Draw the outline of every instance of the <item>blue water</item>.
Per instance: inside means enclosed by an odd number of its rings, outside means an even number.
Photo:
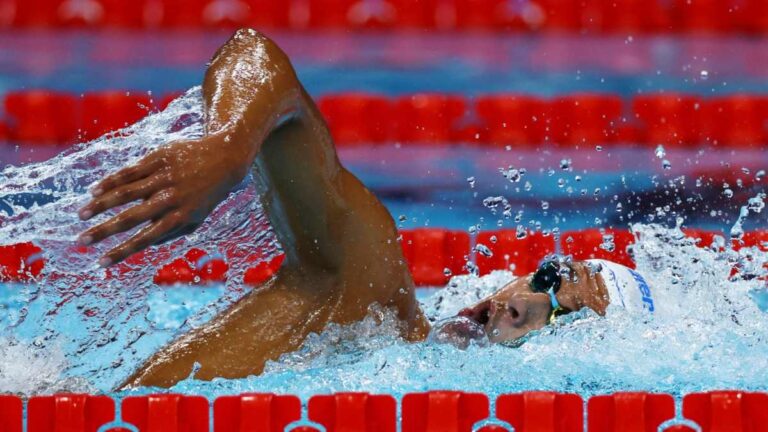
[[[639,239],[634,251],[638,267],[653,286],[659,312],[652,317],[631,315],[613,307],[604,319],[585,310],[535,334],[521,348],[473,347],[464,352],[448,345],[408,344],[398,338],[395,319],[388,311],[373,307],[370,318],[348,327],[330,326],[323,334],[310,337],[302,349],[268,365],[263,376],[234,380],[197,381],[191,378],[176,385],[173,390],[210,396],[248,391],[278,391],[306,396],[333,391],[354,390],[400,394],[413,391],[450,388],[483,391],[492,395],[529,389],[545,389],[594,394],[634,388],[679,393],[715,388],[767,389],[768,383],[763,372],[768,365],[768,325],[760,306],[765,298],[764,282],[751,276],[763,276],[766,253],[750,249],[720,252],[697,248],[675,226],[633,225]],[[6,312],[0,337],[0,388],[11,392],[36,393],[62,390],[109,391],[157,349],[188,329],[200,325],[244,294],[241,277],[247,262],[240,258],[231,259],[230,280],[224,286],[159,288],[151,283],[154,266],[139,265],[120,277],[96,268],[95,259],[115,241],[106,242],[87,254],[76,254],[70,249],[77,234],[86,226],[73,211],[88,199],[87,187],[102,175],[170,140],[200,136],[199,122],[172,133],[169,128],[180,114],[198,118],[201,108],[198,89],[162,113],[153,115],[132,128],[127,136],[104,138],[72,150],[48,162],[4,169],[0,194],[23,193],[52,196],[47,203],[15,202],[0,229],[0,242],[33,240],[46,250],[48,277],[35,286],[4,285],[0,291],[0,303]],[[249,180],[221,206],[198,232],[171,244],[150,250],[150,258],[162,263],[195,246],[209,251],[239,249],[271,255],[279,248],[267,227]],[[451,316],[461,308],[494,291],[512,276],[500,271],[484,278],[464,276],[454,278],[446,289],[420,295],[427,315],[434,321]],[[762,194],[741,202],[744,211],[727,212],[737,236],[741,228],[765,221]],[[494,166],[484,170],[477,168],[474,191],[485,176],[509,182]],[[559,191],[556,175],[543,174],[537,181],[543,191]],[[544,229],[560,228],[562,216],[535,220]],[[674,210],[656,209],[651,213],[660,221],[674,216]],[[739,266],[750,279],[729,278],[733,264]],[[146,393],[154,389],[139,389],[131,392]],[[554,211],[559,204],[554,200],[549,210]],[[487,209],[486,218],[497,218]]]
[[[270,365],[265,375],[238,380],[184,381],[173,389],[210,396],[247,391],[278,391],[303,395],[348,390],[395,393],[443,388],[483,391],[492,394],[531,389],[547,389],[591,394],[638,388],[679,393],[715,388],[767,389],[768,329],[760,303],[765,301],[764,282],[728,278],[735,263],[760,276],[767,257],[758,250],[716,252],[697,248],[681,237],[678,226],[699,226],[728,231],[738,222],[745,229],[766,228],[768,219],[756,204],[739,220],[740,209],[765,189],[758,171],[766,169],[766,155],[761,151],[670,150],[660,159],[652,148],[507,151],[472,148],[437,149],[390,146],[365,150],[341,149],[342,161],[381,197],[402,228],[429,226],[469,230],[526,227],[557,231],[597,226],[634,227],[640,237],[636,253],[638,265],[665,302],[667,312],[653,317],[631,316],[613,308],[605,319],[585,312],[542,331],[518,349],[495,347],[462,351],[446,345],[407,344],[395,337],[394,323],[386,311],[372,310],[373,318],[347,328],[334,327],[312,338],[303,349]],[[151,283],[154,267],[138,265],[127,275],[109,278],[94,262],[110,243],[83,255],[69,249],[85,225],[73,213],[87,198],[87,187],[95,180],[170,140],[200,135],[199,123],[173,133],[168,130],[179,114],[201,115],[195,92],[166,112],[152,116],[133,128],[131,136],[98,140],[47,161],[3,169],[0,185],[0,244],[32,240],[45,248],[49,277],[37,285],[0,287],[0,379],[1,390],[31,394],[61,390],[110,390],[158,348],[189,328],[201,324],[244,293],[241,281],[245,260],[233,259],[232,279],[224,286],[160,288]],[[428,90],[474,93],[507,90],[549,95],[580,90],[611,91],[626,95],[653,89],[675,89],[707,94],[740,91],[768,91],[763,40],[662,39],[618,38],[606,40],[478,36],[461,43],[446,37],[365,37],[276,35],[296,59],[299,74],[314,95],[358,88],[392,94]],[[74,91],[121,87],[160,93],[198,85],[206,59],[227,35],[172,35],[165,39],[121,33],[103,38],[84,33],[0,35],[0,90],[42,86]],[[212,251],[233,248],[270,255],[279,250],[256,203],[255,191],[247,182],[196,234],[150,252],[161,263],[195,246]],[[431,319],[441,319],[497,288],[512,276],[499,272],[485,278],[459,277],[442,291],[419,294]],[[4,163],[46,159],[59,151],[12,149],[0,153]],[[514,210],[508,218],[483,206],[484,198],[504,196]],[[511,181],[498,171],[511,167],[527,170],[519,181]]]

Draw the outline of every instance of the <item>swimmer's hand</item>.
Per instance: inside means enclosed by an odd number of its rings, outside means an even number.
[[[249,157],[241,149],[222,134],[207,136],[198,140],[172,143],[149,154],[136,164],[110,175],[97,184],[92,190],[93,199],[78,212],[81,220],[88,220],[105,211],[136,201],[142,201],[129,207],[107,221],[85,231],[79,238],[80,244],[89,245],[144,224],[132,237],[110,251],[98,261],[101,266],[106,267],[119,262],[131,255],[153,245],[165,242],[194,231],[210,213],[247,174]]]

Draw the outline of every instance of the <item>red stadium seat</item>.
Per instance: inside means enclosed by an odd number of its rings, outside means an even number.
[[[204,397],[175,394],[155,394],[146,396],[130,396],[123,399],[121,407],[121,419],[135,426],[139,432],[167,432],[171,431],[188,432],[209,432],[209,403]]]
[[[586,230],[566,232],[561,235],[561,249],[565,255],[572,255],[575,260],[598,259],[608,260],[617,263],[633,268],[635,265],[628,252],[628,247],[634,243],[634,237],[632,233],[627,230],[605,229],[607,230],[591,229]],[[608,236],[613,236],[613,250],[608,250],[602,246],[610,244],[604,240]]]
[[[752,431],[765,430],[768,423],[768,393],[752,393],[737,391],[714,391],[716,392],[687,394],[683,399],[683,417],[694,421],[702,428],[702,432],[727,431]]]
[[[21,399],[15,396],[5,395],[0,395],[0,431],[7,432],[22,432],[22,418],[23,408]]]
[[[313,396],[308,403],[308,414],[309,420],[321,424],[327,432],[357,431],[362,432],[395,432],[397,428],[397,403],[393,396],[387,395],[372,395],[365,393],[338,393],[333,395],[325,395]]]
[[[735,95],[726,97],[713,99],[705,101],[702,110],[701,133],[703,141],[729,146],[742,146],[759,147],[765,144],[768,139],[768,131],[766,127],[768,120],[768,98],[749,95]]]
[[[268,432],[285,430],[286,426],[301,418],[301,401],[295,396],[287,396],[271,394],[246,394],[234,396],[223,396],[216,399],[213,404],[213,432],[222,432],[261,431]]]
[[[510,5],[507,0],[453,0],[454,13],[455,17],[455,27],[462,29],[469,29],[486,30],[501,29],[513,25],[513,17],[508,16],[506,8]]]
[[[466,257],[469,253],[469,235],[465,232],[436,229],[417,229],[415,230],[402,232],[402,247],[415,283],[421,285],[439,286],[445,284],[451,275],[455,275],[465,273]],[[447,269],[450,274],[445,274]]]
[[[81,121],[83,139],[91,140],[109,132],[119,130],[136,122],[146,116],[152,108],[150,95],[142,94],[133,94],[117,91],[88,93],[83,96]]]
[[[466,112],[467,108],[466,101],[460,96],[441,94],[426,94],[422,93],[404,97],[399,99],[396,106],[396,112],[398,128],[396,137],[400,142],[419,143],[444,143],[453,141],[458,130],[458,121]]]
[[[191,263],[186,258],[178,258],[161,267],[154,275],[153,282],[158,285],[189,284],[194,283],[196,275]]]
[[[612,143],[616,138],[615,126],[619,121],[623,111],[621,97],[615,96],[592,94],[579,94],[558,98],[552,102],[552,114],[550,128],[552,132],[552,140],[557,143],[562,143],[572,145]]]
[[[77,113],[79,109],[79,101],[73,95],[45,90],[31,90],[33,91],[14,92],[8,93],[5,98],[5,111],[9,117],[12,139],[21,142],[59,144],[73,142],[77,137]]]
[[[29,242],[6,246],[0,246],[0,282],[27,282],[34,281],[41,273],[44,267],[44,259],[42,253],[42,249],[35,245]]]
[[[491,144],[500,146],[509,145],[534,145],[543,142],[545,136],[547,125],[546,105],[544,101],[533,97],[521,95],[493,95],[479,98],[476,102],[476,110],[478,115],[487,129],[487,139]]]
[[[499,230],[501,231],[483,232],[478,235],[477,243],[489,248],[494,255],[490,257],[483,256],[480,252],[476,253],[476,261],[481,275],[489,273],[493,270],[510,270],[510,265],[514,265],[514,274],[518,276],[526,275],[536,270],[539,264],[546,256],[555,252],[555,241],[553,236],[545,236],[539,232],[526,234],[524,238],[518,240],[516,230]]]
[[[349,19],[350,10],[358,0],[309,0],[307,4],[308,8],[308,26],[316,28],[346,29],[350,26],[350,17]]]
[[[698,126],[698,110],[702,101],[697,97],[691,95],[671,94],[654,95],[638,96],[633,101],[633,111],[635,115],[643,124],[643,134],[645,143],[652,145],[662,144],[672,146],[690,146],[695,144],[699,141]]]
[[[290,15],[289,2],[278,2],[267,0],[163,0],[162,5],[162,11],[160,23],[163,27],[180,28],[218,27],[233,28],[246,26],[267,27],[288,27]]]
[[[669,13],[660,0],[613,0],[611,1],[598,1],[597,21],[600,29],[605,32],[612,33],[647,33],[668,30],[671,25]]]
[[[512,425],[516,432],[537,431],[568,432],[583,432],[583,400],[579,395],[548,392],[527,392],[519,394],[500,395],[496,403],[496,417]]]
[[[203,26],[204,22],[203,13],[204,9],[211,0],[163,0],[159,5],[160,18],[159,23],[162,27],[171,28],[197,28]]]
[[[440,0],[420,0],[416,2],[412,0],[386,0],[386,2],[392,6],[395,13],[395,26],[398,28],[433,28],[437,26],[438,22],[438,8],[440,4]]]
[[[10,1],[6,1],[5,5],[0,4],[0,8],[9,8],[12,12],[10,21],[12,25],[19,27],[28,27],[39,28],[52,27],[57,24],[57,12],[58,6],[61,0],[38,0],[34,1],[28,0],[24,1],[20,0]]]
[[[486,395],[478,393],[469,393],[449,391],[434,391],[426,393],[416,393],[406,394],[402,400],[402,432],[469,432],[473,430],[473,425],[489,416],[489,401]]]
[[[532,4],[538,6],[543,14],[543,28],[548,31],[565,32],[574,32],[580,30],[584,23],[582,15],[583,10],[583,6],[579,1],[547,0],[534,0]]]
[[[740,242],[733,246],[738,249],[742,247],[755,247],[762,251],[768,252],[768,231],[753,231],[745,233]]]
[[[101,0],[100,2],[104,9],[104,25],[117,28],[140,28],[152,24],[152,9],[147,4],[152,0],[134,0],[130,1],[118,0]]]
[[[348,93],[322,97],[317,104],[323,114],[336,143],[340,145],[348,145],[368,143],[380,143],[385,142],[393,138],[391,133],[393,110],[391,102],[383,96],[361,93]]]
[[[288,28],[291,23],[291,2],[287,1],[261,0],[247,0],[251,6],[252,12],[250,20],[250,25],[256,28]]]
[[[698,33],[722,33],[727,31],[736,30],[735,25],[738,21],[738,15],[731,2],[720,0],[674,0],[672,8],[672,14],[674,22],[673,29]]]
[[[743,30],[751,34],[764,34],[768,33],[768,3],[763,0],[745,0],[741,8],[741,12],[739,22]]]
[[[285,255],[278,255],[278,256],[269,261],[261,262],[254,266],[247,269],[244,275],[244,284],[251,286],[257,286],[262,284],[272,278],[279,270],[285,258]]]
[[[714,238],[716,235],[725,236],[722,232],[709,231],[697,229],[683,229],[686,237],[692,238],[696,241],[696,245],[701,248],[705,248],[710,246],[714,243]]]
[[[30,398],[27,407],[27,432],[45,432],[63,430],[90,432],[97,432],[102,426],[115,420],[115,402],[107,396],[93,396],[81,394],[59,394],[51,396],[40,396]]]
[[[184,94],[184,92],[174,92],[163,95],[157,104],[157,105],[160,110],[166,109],[174,100],[178,98]]]
[[[589,400],[587,406],[588,432],[656,431],[663,422],[675,417],[675,406],[673,397],[666,394],[658,394],[639,392],[627,392],[608,395],[593,396]]]

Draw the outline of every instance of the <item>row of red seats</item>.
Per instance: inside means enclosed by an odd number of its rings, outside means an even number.
[[[416,94],[395,98],[363,93],[345,93],[320,97],[318,104],[338,145],[343,146],[392,142],[432,144],[471,142],[495,146],[521,146],[545,143],[568,145],[627,143],[663,144],[674,147],[694,146],[700,144],[761,147],[768,142],[768,96],[741,94],[709,98],[683,94],[658,94],[637,96],[627,104],[618,95],[595,94],[576,94],[547,99],[527,95],[507,94],[485,95],[469,101],[465,96],[446,94]],[[58,144],[89,140],[137,121],[153,109],[165,107],[176,94],[167,95],[154,104],[149,96],[115,91],[87,93],[81,97],[69,94],[39,90],[8,93],[4,99],[8,140],[24,143],[49,143]]]
[[[178,93],[170,94],[155,102],[147,93],[134,93],[123,91],[88,92],[82,95],[44,90],[33,90],[7,93],[4,99],[4,107],[7,123],[4,127],[0,126],[0,138],[2,138],[2,129],[6,129],[7,139],[24,143],[49,144],[57,145],[92,140],[106,133],[120,129],[132,124],[146,116],[150,111],[164,108]]]
[[[378,95],[361,93],[348,93],[321,97],[319,105],[338,144],[347,145],[396,141],[426,143],[475,142],[492,145],[536,145],[546,142],[565,145],[628,143],[663,144],[671,146],[693,146],[704,143],[733,146],[763,146],[768,140],[768,95],[736,95],[708,98],[685,94],[662,94],[640,95],[627,104],[617,95],[597,94],[572,94],[548,100],[529,95],[501,94],[481,96],[472,101],[460,95],[434,94],[416,94],[393,99]]]
[[[577,260],[604,259],[635,267],[628,249],[634,242],[634,235],[627,230],[607,229],[591,229],[561,233],[558,249],[554,237],[537,232],[518,236],[517,230],[482,231],[476,238],[476,247],[471,251],[470,235],[465,232],[431,228],[401,231],[401,239],[404,255],[416,284],[422,286],[441,286],[448,282],[450,276],[467,273],[466,262],[473,257],[481,275],[500,269],[511,269],[516,275],[525,275],[534,271],[543,258],[558,251]],[[205,252],[199,249],[191,249],[183,257],[175,259],[159,268],[154,277],[154,282],[159,285],[186,284],[201,284],[226,281],[229,269],[224,256]],[[0,247],[0,281],[29,282],[40,276],[44,266],[42,249],[30,243]],[[275,275],[283,263],[284,255],[279,255],[269,260],[263,260],[255,255],[252,260],[255,264],[247,269],[244,275],[244,283],[255,287]],[[745,234],[741,240],[733,243],[733,248],[756,247],[768,251],[768,231],[753,231]],[[700,247],[710,246],[716,234],[725,237],[720,231],[685,230],[686,235],[695,239]],[[137,263],[143,259],[140,253],[130,259]]]
[[[483,394],[452,391],[406,394],[401,400],[401,432],[499,432],[511,430],[508,425],[518,432],[584,432],[584,401],[579,395],[549,392],[530,392],[502,395],[497,398],[494,418],[490,419],[489,397]],[[397,400],[389,395],[373,395],[365,393],[339,393],[313,396],[308,403],[308,417],[302,420],[301,402],[297,396],[268,394],[247,394],[218,397],[213,404],[213,432],[276,432],[285,430],[316,432],[321,425],[325,431],[392,432],[397,431]],[[666,421],[663,431],[694,431],[675,417],[675,404],[672,395],[640,392],[625,392],[591,397],[586,404],[586,432],[603,432],[656,431]],[[690,394],[683,397],[682,417],[699,425],[702,431],[754,432],[768,430],[768,394],[736,391],[716,391]],[[99,430],[128,431],[123,427],[106,428],[116,423],[115,401],[109,397],[78,394],[31,397],[27,404],[27,432],[71,431],[94,432]],[[140,432],[209,432],[209,402],[204,397],[175,394],[144,395],[123,398],[121,405],[121,420],[132,425]],[[7,432],[22,432],[22,400],[14,396],[0,396],[0,430]],[[485,420],[485,425],[473,428]]]
[[[21,27],[103,27],[136,28],[149,27],[172,28],[223,27],[251,26],[272,28],[377,29],[461,29],[535,31],[588,31],[606,33],[645,32],[768,33],[768,5],[762,0],[536,0],[524,2],[503,0],[343,0],[135,0],[130,2],[121,0],[5,0],[9,4],[0,10],[0,24]]]

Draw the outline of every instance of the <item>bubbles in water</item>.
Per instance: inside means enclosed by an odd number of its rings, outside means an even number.
[[[466,349],[471,345],[478,347],[487,347],[490,343],[482,325],[468,318],[464,317],[451,317],[437,322],[433,327],[427,339],[427,344],[449,344],[462,350]]]
[[[663,146],[659,144],[655,150],[655,155],[658,159],[662,159],[666,156],[666,152]]]

